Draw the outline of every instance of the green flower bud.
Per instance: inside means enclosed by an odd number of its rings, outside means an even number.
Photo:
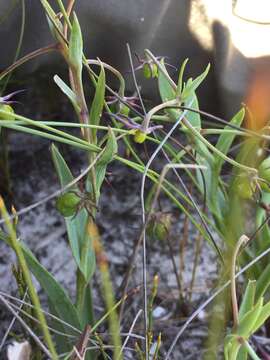
[[[259,181],[262,190],[263,190],[267,192],[270,192],[270,186],[267,184],[270,184],[270,157],[268,157],[261,163],[258,169],[258,177],[265,181]]]
[[[172,218],[171,214],[166,214],[161,212],[157,212],[159,213],[154,214],[148,225],[147,230],[148,235],[159,240],[160,241],[164,241],[167,237],[170,231],[171,227]]]
[[[134,141],[137,143],[143,143],[145,141],[147,134],[144,132],[138,129],[136,131],[135,129],[134,136]]]
[[[158,68],[157,64],[153,63],[155,64],[152,64],[152,77],[154,78],[158,78]]]
[[[153,78],[157,78],[158,76],[158,66],[154,63],[145,63],[143,66],[143,71],[144,77],[148,79]]]
[[[80,199],[75,193],[71,192],[67,192],[59,197],[56,201],[56,209],[65,217],[75,216],[77,208],[80,202]]]
[[[2,110],[9,113],[9,115],[1,114],[0,115],[0,120],[8,120],[12,121],[15,120],[14,114],[14,110],[13,109],[10,105],[6,104],[0,104],[0,110]]]

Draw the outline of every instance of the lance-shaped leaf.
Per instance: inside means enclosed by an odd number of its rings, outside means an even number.
[[[190,79],[188,81],[182,92],[181,96],[183,101],[185,101],[192,93],[196,91],[196,90],[199,86],[204,80],[208,74],[208,73],[210,69],[210,64],[208,64],[204,72],[196,78],[194,80]]]
[[[253,333],[257,331],[265,322],[270,316],[270,302],[267,303],[267,304],[263,306],[257,319],[253,327]]]
[[[76,112],[78,113],[80,109],[79,105],[77,103],[77,99],[76,95],[68,85],[57,75],[55,75],[53,79],[54,79],[55,82],[65,95],[68,97],[72,104]]]
[[[163,71],[159,70],[158,73],[158,83],[160,96],[162,100],[162,102],[167,102],[167,101],[176,99],[176,91],[168,79],[169,75],[166,68],[164,61],[163,59],[160,63],[160,65],[163,70]],[[170,116],[170,117],[175,120],[180,117],[181,112],[180,110],[168,108],[166,111]],[[175,87],[176,89],[176,84]]]
[[[114,133],[110,127],[108,129],[108,137],[104,152],[103,153],[97,163],[96,168],[96,184],[98,196],[99,198],[100,193],[100,189],[104,180],[106,172],[107,166],[113,159],[116,154],[117,154],[118,148],[117,141]]]
[[[183,89],[183,76],[185,68],[189,59],[185,59],[181,66],[179,74],[177,88],[176,95],[179,96],[180,96]]]
[[[104,68],[101,63],[101,68],[97,83],[95,94],[91,107],[89,119],[91,125],[99,125],[100,121],[100,117],[101,117],[104,104],[105,88],[105,73]],[[97,130],[93,129],[92,131],[94,139],[96,138],[96,134]]]
[[[63,26],[60,20],[56,17],[52,20],[51,20],[52,18],[47,15],[48,16],[46,16],[50,31],[53,37],[56,41],[60,43],[63,48],[63,49],[67,50],[67,46],[63,35]]]
[[[65,291],[60,285],[46,269],[42,266],[32,253],[26,246],[22,244],[22,248],[28,265],[32,273],[38,281],[46,293],[56,312],[57,316],[69,324],[79,329],[80,329],[80,324],[77,312],[71,301]],[[67,326],[65,331],[71,332],[70,328]]]
[[[249,337],[254,331],[254,327],[261,313],[261,311],[263,307],[263,298],[260,298],[256,305],[248,312],[245,314],[239,323],[236,332],[237,335],[242,337],[247,340]]]
[[[24,254],[25,259],[29,268],[31,272],[35,277],[45,292],[49,300],[53,305],[55,311],[54,314],[62,320],[66,322],[76,328],[81,330],[81,327],[76,309],[72,303],[69,297],[65,291],[61,286],[47,270],[43,266],[36,258],[34,254],[30,251],[26,245],[21,242],[20,241],[20,245]],[[7,245],[11,246],[11,243],[9,239],[9,236],[0,231],[0,239],[6,243]],[[66,333],[74,335],[74,332],[70,327],[63,324]]]
[[[66,225],[68,236],[69,241],[73,256],[75,260],[78,267],[82,273],[87,283],[92,276],[95,270],[95,255],[92,246],[92,241],[87,231],[88,217],[87,211],[83,209],[74,217],[69,217],[65,218]],[[55,145],[51,146],[52,157],[60,183],[63,187],[71,182],[74,178],[64,159],[60,153]],[[69,189],[72,190],[78,190],[76,186]],[[82,254],[82,250],[84,250],[87,249],[86,253]]]
[[[249,280],[248,284],[245,291],[241,304],[239,312],[239,320],[241,321],[246,313],[250,311],[253,308],[254,304],[256,289],[256,280]]]
[[[163,102],[168,102],[166,101],[172,100],[176,98],[176,92],[172,85],[168,79],[169,75],[166,68],[164,61],[163,59],[160,63],[160,67],[161,67],[163,71],[159,70],[158,82],[160,95]]]
[[[257,284],[256,298],[258,298],[264,295],[267,289],[269,288],[270,284],[270,262],[264,269],[260,275],[258,279]]]
[[[83,49],[83,42],[81,30],[79,22],[75,13],[73,13],[73,20],[70,38],[69,45],[69,61],[72,67],[76,70],[78,74],[81,74],[82,69]]]
[[[220,135],[216,145],[216,148],[224,154],[227,155],[228,152],[237,134],[233,133],[226,133],[226,131]],[[235,126],[240,127],[243,121],[245,114],[245,109],[243,108],[231,119],[230,124]],[[221,168],[225,160],[223,159],[219,156],[217,156],[215,160],[216,174],[217,178],[221,170]],[[225,126],[224,130],[231,130],[232,128],[228,125],[226,126]]]

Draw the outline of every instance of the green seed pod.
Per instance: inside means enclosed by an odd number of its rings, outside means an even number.
[[[148,235],[159,240],[160,241],[164,241],[168,235],[170,231],[171,228],[172,218],[171,214],[166,214],[161,212],[157,212],[159,213],[154,214],[151,219],[147,228],[147,231]]]
[[[6,104],[0,104],[0,110],[2,110],[9,113],[9,115],[1,114],[0,115],[0,120],[8,120],[12,121],[15,120],[14,114],[14,110],[13,109],[10,105]]]
[[[134,136],[134,141],[137,143],[143,143],[145,141],[147,134],[144,132],[138,129],[136,131],[135,129]]]
[[[268,183],[270,184],[270,157],[268,157],[261,163],[258,169],[258,176],[263,180],[265,180],[259,182],[262,189],[263,190],[267,192],[270,192],[270,187],[268,184]]]
[[[56,201],[56,209],[65,217],[69,217],[75,215],[77,208],[80,202],[80,199],[75,193],[71,192],[67,192],[59,197]]]

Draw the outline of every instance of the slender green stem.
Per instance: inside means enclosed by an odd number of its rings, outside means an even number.
[[[161,110],[170,107],[178,106],[179,102],[177,99],[173,99],[173,100],[168,101],[158,105],[153,108],[146,114],[142,125],[144,133],[145,132],[147,132],[152,116],[157,112]]]
[[[2,197],[0,197],[0,211],[2,216],[5,221],[6,226],[10,237],[10,242],[12,247],[15,252],[21,269],[26,283],[28,287],[29,295],[33,304],[36,315],[40,323],[40,326],[43,332],[45,340],[49,350],[51,353],[52,359],[57,360],[58,358],[51,336],[48,328],[46,319],[41,309],[41,305],[37,294],[32,281],[31,275],[29,270],[22,250],[19,242],[17,238],[16,233],[12,224],[9,219],[9,216],[4,203]]]
[[[65,20],[65,21],[69,28],[70,29],[72,28],[71,21],[70,23],[69,17],[67,13],[64,5],[62,1],[60,0],[56,0],[60,9],[61,12]]]
[[[51,6],[47,0],[40,0],[41,3],[48,17],[51,21],[61,40],[61,42],[62,44],[67,43],[67,39],[65,39],[64,35],[59,27],[59,25],[56,20],[57,19],[56,14]]]
[[[236,262],[240,249],[248,243],[249,239],[246,235],[242,235],[239,239],[236,245],[235,249],[233,253],[231,267],[231,293],[232,307],[234,324],[234,328],[236,329],[239,323],[239,315],[237,299],[236,282],[235,275],[236,271]]]
[[[248,342],[249,341],[244,341],[244,345],[246,349],[248,352],[248,353],[253,360],[261,360],[260,356],[259,358],[258,356],[255,352],[254,350]]]
[[[118,315],[116,311],[111,311],[110,310],[115,307],[114,295],[113,288],[110,277],[108,262],[101,243],[97,228],[93,222],[91,227],[90,225],[89,231],[91,235],[94,240],[94,247],[96,255],[98,265],[100,270],[101,280],[102,289],[107,311],[109,311],[110,311],[109,317],[109,326],[113,344],[114,345],[113,358],[115,360],[122,360],[123,358],[121,351],[121,346],[120,327]]]
[[[72,146],[76,147],[85,151],[96,151],[101,149],[93,147],[93,145],[86,142],[83,144],[79,141],[71,141],[62,137],[57,136],[52,134],[49,134],[45,132],[32,129],[22,126],[15,125],[10,122],[10,124],[6,124],[4,127],[8,128],[38,136],[51,140],[63,143]],[[78,140],[80,140],[79,137]]]
[[[101,130],[108,131],[108,127],[106,126],[96,125],[86,124],[72,123],[68,122],[52,121],[35,121],[35,123],[39,122],[40,124],[47,125],[55,127],[70,127],[79,128],[83,127],[88,128]],[[125,129],[117,128],[111,128],[111,130],[120,133],[126,134],[130,134],[130,131]],[[17,120],[16,123],[17,125],[28,126],[32,126],[24,121]],[[8,125],[12,123],[10,120],[0,120],[0,125]],[[78,140],[82,140],[79,137]]]
[[[125,81],[121,73],[113,67],[110,65],[99,60],[94,60],[90,59],[92,60],[87,60],[87,63],[90,65],[95,65],[102,66],[110,71],[118,78],[120,83],[119,94],[122,98],[124,98],[125,88]]]
[[[241,130],[227,129],[201,129],[200,133],[203,135],[211,135],[226,134],[233,134],[241,136],[251,137],[252,135],[246,132]]]
[[[126,295],[125,297],[121,299],[117,302],[114,305],[114,306],[109,309],[95,324],[91,329],[91,333],[93,333],[106,319],[111,313],[112,312],[116,310],[126,298]]]
[[[243,170],[255,174],[253,175],[257,175],[257,170],[254,168],[249,167],[239,163],[236,161],[226,156],[213,145],[204,138],[196,128],[191,125],[189,121],[185,118],[181,121],[191,132],[194,136],[195,136],[210,149],[219,156],[226,161],[232,165]]]
[[[33,120],[23,116],[16,114],[14,114],[15,119],[21,120],[24,121],[30,125],[36,127],[38,127],[45,130],[56,134],[61,136],[62,137],[69,139],[81,144],[86,145],[92,148],[93,151],[98,151],[99,149],[96,145],[90,144],[86,141],[81,139],[62,131],[49,126],[42,123],[43,122],[35,121]],[[5,116],[11,115],[6,111],[2,110],[1,110],[0,111],[0,115]],[[10,121],[11,125],[14,122]]]

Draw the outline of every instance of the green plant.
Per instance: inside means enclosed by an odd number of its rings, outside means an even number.
[[[248,356],[256,360],[260,359],[256,354],[249,341],[253,334],[260,329],[265,322],[270,316],[270,302],[264,303],[264,293],[257,294],[257,284],[256,280],[249,281],[244,292],[239,311],[238,310],[235,277],[236,258],[241,248],[243,248],[248,243],[249,238],[244,235],[240,237],[235,250],[232,263],[231,278],[231,293],[234,325],[231,333],[226,336],[224,344],[224,355],[226,360],[233,359],[237,360],[248,359]]]
[[[263,150],[250,162],[250,154],[262,149],[262,142],[269,141],[269,136],[263,131],[259,134],[241,128],[245,113],[243,108],[222,128],[203,129],[196,91],[208,74],[210,65],[197,78],[184,81],[184,71],[188,60],[181,65],[177,84],[170,77],[163,59],[155,56],[147,49],[140,66],[146,78],[157,78],[161,100],[159,104],[147,110],[141,100],[142,113],[136,109],[137,97],[125,96],[125,80],[117,70],[100,60],[87,59],[83,51],[83,40],[79,22],[72,8],[74,2],[70,1],[66,9],[61,0],[57,0],[61,16],[54,11],[47,0],[41,0],[55,42],[45,48],[36,50],[17,61],[0,74],[0,81],[6,78],[15,68],[37,56],[53,51],[59,52],[63,57],[69,77],[68,84],[55,74],[54,82],[70,100],[77,122],[40,121],[16,114],[7,102],[12,94],[0,98],[0,128],[12,129],[52,140],[51,155],[61,188],[57,196],[56,207],[64,217],[71,251],[76,264],[77,284],[75,304],[54,278],[39,262],[29,249],[17,239],[16,228],[9,220],[3,202],[1,208],[8,231],[0,233],[0,238],[13,248],[16,253],[27,284],[40,326],[52,358],[57,358],[59,353],[66,353],[68,357],[74,354],[73,347],[82,352],[86,359],[96,359],[98,351],[86,351],[88,337],[95,336],[99,345],[99,351],[106,358],[106,353],[103,341],[95,332],[98,326],[108,318],[115,359],[123,358],[121,343],[119,319],[117,312],[118,305],[124,306],[130,270],[119,301],[115,302],[109,272],[109,262],[104,253],[96,222],[96,215],[107,169],[111,162],[116,161],[143,174],[143,179],[148,178],[153,185],[146,202],[144,198],[144,182],[142,186],[142,201],[148,210],[131,264],[131,269],[139,247],[143,243],[145,261],[145,228],[152,225],[152,235],[160,239],[167,239],[171,221],[170,215],[155,211],[158,197],[162,191],[186,217],[197,230],[199,239],[204,238],[216,252],[219,262],[222,266],[221,281],[230,276],[228,270],[236,266],[230,262],[238,239],[245,231],[245,216],[239,215],[243,202],[251,202],[256,208],[256,226],[260,229],[239,256],[239,263],[243,265],[263,251],[269,244],[270,234],[267,222],[269,197],[268,188],[268,158],[264,160]],[[262,325],[269,314],[269,303],[263,304],[263,297],[268,289],[270,267],[262,263],[253,267],[247,275],[247,279],[257,279],[248,283],[239,313],[238,321],[230,335],[226,338],[225,351],[227,358],[233,356],[238,360],[238,353],[252,354],[248,339]],[[81,349],[77,349],[72,337],[67,341],[60,336],[52,338],[31,281],[30,272],[37,279],[48,298],[51,313],[60,320],[56,327],[63,333],[75,336],[71,326],[86,334]],[[144,295],[145,339],[144,346],[136,344],[138,358],[149,359],[150,348],[153,343],[153,323],[152,312],[157,291],[157,281],[156,277],[149,302],[147,296],[147,279],[144,275]],[[64,144],[87,153],[88,168],[84,175],[84,181],[79,184],[55,143]],[[92,278],[96,268],[96,261],[101,274],[103,296],[107,311],[100,321],[96,321],[92,301]],[[146,164],[142,159],[137,144],[157,143],[158,148]],[[149,166],[160,149],[168,163],[161,174]],[[83,78],[84,70],[96,91],[92,100],[88,105]],[[119,79],[119,89],[116,93],[106,84],[106,70],[111,72]],[[177,171],[183,169],[192,187],[199,195],[199,199],[193,196]],[[228,155],[237,137],[244,139],[241,149],[235,156]],[[176,171],[181,187],[165,177],[168,170]],[[118,154],[118,144],[121,140],[130,154],[130,159]],[[225,164],[232,166],[231,179],[225,182],[223,175]],[[72,135],[67,131],[58,128],[80,127],[81,136]],[[184,135],[186,143],[182,144],[173,135],[174,130]],[[161,342],[159,335],[153,359],[158,359]],[[100,124],[103,113],[111,122],[111,126]],[[201,211],[197,201],[202,199],[209,212]],[[174,124],[168,134],[164,130],[164,124]],[[211,231],[216,232],[222,241],[217,243]],[[218,141],[207,138],[212,135],[218,135]],[[131,60],[133,77],[136,85],[135,71]],[[92,67],[98,67],[99,73],[95,73]],[[136,88],[139,101],[141,98],[140,91]],[[110,101],[104,96],[110,92]],[[197,273],[194,265],[193,280]],[[180,295],[181,303],[186,296]]]

